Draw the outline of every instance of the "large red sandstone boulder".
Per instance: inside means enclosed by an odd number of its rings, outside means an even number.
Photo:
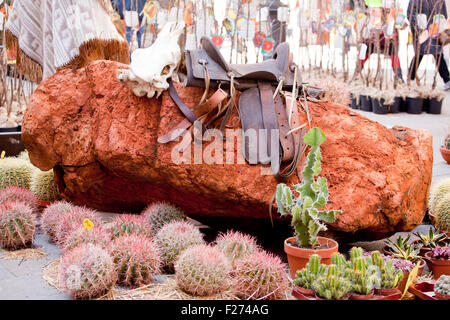
[[[148,202],[166,200],[176,204],[193,217],[221,217],[269,219],[268,207],[277,184],[276,179],[271,175],[261,176],[261,167],[244,164],[226,165],[175,165],[171,158],[172,150],[179,142],[163,145],[157,143],[157,137],[167,132],[184,118],[166,93],[159,99],[138,98],[127,87],[116,79],[116,69],[127,67],[114,62],[98,61],[79,71],[63,70],[42,82],[31,99],[23,122],[23,138],[32,162],[42,170],[55,169],[60,192],[67,199],[102,210],[117,212],[140,211]],[[336,231],[357,232],[379,236],[397,231],[410,230],[421,223],[425,213],[432,172],[432,136],[428,131],[396,127],[389,129],[354,112],[343,106],[327,103],[309,103],[313,125],[322,128],[328,138],[323,146],[323,175],[328,179],[330,192],[329,208],[344,210],[332,227]],[[181,98],[192,107],[199,101],[203,91],[195,88],[184,88],[178,85]],[[239,128],[239,117],[235,113],[229,123]],[[299,181],[294,176],[288,183],[293,184]],[[234,154],[240,153],[241,148],[237,147]],[[306,123],[305,114],[301,113]]]

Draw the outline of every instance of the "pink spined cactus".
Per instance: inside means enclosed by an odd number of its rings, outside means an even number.
[[[7,201],[15,201],[22,202],[30,206],[34,213],[37,213],[38,209],[38,201],[34,193],[27,189],[21,187],[15,186],[11,186],[0,191],[0,203],[3,203]]]
[[[22,202],[7,201],[0,205],[0,247],[10,250],[14,250],[32,247],[33,243],[36,226],[36,221],[30,206]]]
[[[105,228],[100,225],[96,225],[90,230],[83,227],[74,228],[72,232],[68,235],[64,241],[63,248],[63,253],[67,252],[82,244],[89,243],[99,246],[103,248],[107,248],[111,240],[111,234]]]
[[[108,293],[114,286],[117,280],[114,263],[108,251],[97,245],[89,244],[83,244],[66,253],[62,258],[59,266],[58,273],[59,286],[69,293],[74,299],[91,299],[100,297]]]
[[[58,226],[58,222],[59,218],[68,212],[74,209],[75,206],[65,201],[60,201],[52,204],[44,209],[41,218],[41,227],[46,235],[47,235],[52,242],[56,242],[56,230]]]
[[[156,275],[160,273],[161,263],[161,259],[159,251],[155,244],[150,238],[136,234],[131,234],[122,236],[114,240],[110,245],[109,250],[116,268],[118,276],[118,283],[128,287],[139,287],[145,285],[150,284]]]
[[[247,300],[274,300],[283,298],[288,288],[288,277],[285,266],[278,257],[263,251],[258,251],[241,260],[237,264],[234,272],[235,288],[237,296]]]
[[[190,294],[197,296],[211,296],[225,291],[230,288],[231,280],[231,265],[229,260],[219,248],[208,245],[198,245],[186,249],[180,256],[175,265],[175,278],[180,289]]]
[[[151,233],[150,228],[145,222],[142,216],[136,215],[126,214],[122,214],[113,220],[110,225],[110,230],[113,239],[120,237],[125,235],[136,234],[148,237],[151,237]]]
[[[219,234],[215,242],[217,247],[233,262],[240,260],[253,253],[259,250],[259,246],[258,246],[255,238],[249,235],[245,234],[235,231],[229,231],[225,234]]]

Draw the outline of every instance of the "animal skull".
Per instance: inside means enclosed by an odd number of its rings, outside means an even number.
[[[152,99],[156,94],[158,99],[163,91],[167,90],[169,86],[168,79],[172,77],[174,72],[177,68],[181,60],[181,51],[178,40],[183,31],[183,26],[176,23],[167,23],[159,34],[153,45],[144,49],[138,49],[133,52],[131,58],[131,63],[128,69],[123,69],[119,70],[117,76],[120,81],[125,81],[135,94],[140,97],[146,96]]]

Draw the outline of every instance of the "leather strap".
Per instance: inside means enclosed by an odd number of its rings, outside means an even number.
[[[278,124],[276,115],[275,110],[275,105],[273,97],[273,88],[270,83],[262,82],[258,82],[258,88],[259,88],[262,112],[264,127],[267,133],[267,154],[270,159],[272,159],[272,153],[271,155],[272,145],[272,130],[278,130]],[[260,151],[260,160],[262,155]]]
[[[283,103],[283,100],[278,93],[274,100],[275,104],[275,110],[278,124],[280,139],[281,146],[283,151],[282,158],[283,162],[291,161],[294,159],[295,151],[294,142],[292,134],[288,134],[290,130],[288,119],[285,107]]]
[[[190,108],[185,105],[179,96],[173,84],[172,79],[168,78],[169,87],[168,91],[170,96],[175,103],[186,118],[193,124],[198,118],[193,112]]]

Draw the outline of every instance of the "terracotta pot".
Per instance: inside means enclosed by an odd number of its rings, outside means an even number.
[[[442,293],[435,292],[435,298],[438,300],[450,300],[450,295],[440,294]]]
[[[441,154],[444,160],[449,164],[450,164],[450,150],[445,148],[442,146],[440,149]]]
[[[374,296],[374,292],[372,291],[373,292],[367,295],[357,294],[351,294],[349,298],[349,300],[373,300]]]
[[[399,284],[398,285],[398,289],[403,293],[404,290],[410,273],[408,272],[403,272],[403,277]],[[425,265],[426,264],[424,260],[421,260],[421,263],[418,271],[417,276],[421,276],[423,272]]]
[[[350,299],[350,297],[348,294],[345,298],[338,300],[329,300],[332,301],[345,301]],[[316,300],[326,300],[320,297],[316,294],[315,297]]]
[[[421,257],[425,257],[425,254],[431,251],[433,249],[426,247],[424,247],[422,246],[419,252],[419,254]],[[413,245],[418,244],[422,243],[421,242],[420,240],[416,240],[412,242]]]
[[[436,280],[442,275],[450,275],[450,260],[447,260],[435,259],[431,257],[432,252],[428,252],[425,256],[427,260],[431,261],[431,270],[433,273]]]
[[[375,289],[375,293],[376,295],[385,296],[392,296],[400,292],[397,284],[397,287],[393,288],[387,288]]]
[[[297,240],[294,236],[285,240],[284,245],[284,249],[287,255],[290,269],[290,274],[292,279],[295,279],[296,271],[304,268],[308,262],[311,255],[318,254],[321,258],[321,264],[331,264],[331,255],[336,252],[338,252],[338,243],[332,239],[322,237],[318,237],[319,244],[324,245],[328,245],[328,248],[324,249],[317,249],[301,248],[290,245]]]
[[[307,289],[297,286],[296,285],[295,290],[299,292],[303,295],[309,297],[314,297],[315,295],[315,291],[312,289]]]

